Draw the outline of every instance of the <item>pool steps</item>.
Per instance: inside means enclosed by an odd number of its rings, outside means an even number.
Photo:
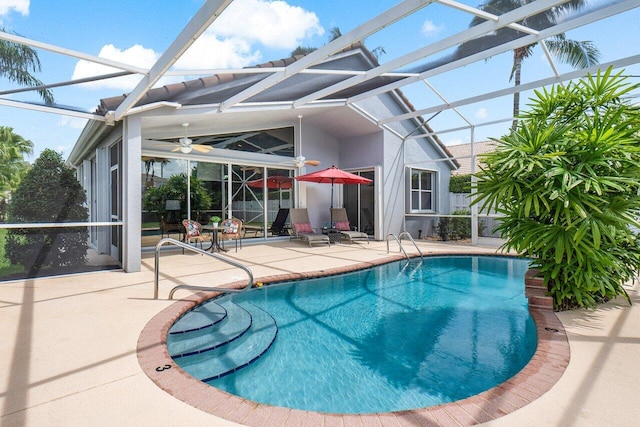
[[[186,333],[174,334],[170,331],[170,335],[167,339],[167,344],[170,355],[175,359],[195,354],[206,352],[227,344],[241,337],[252,326],[252,317],[250,313],[239,305],[233,304],[226,304],[226,306],[221,306],[210,302],[207,306],[214,305],[220,307],[224,311],[225,315],[220,321],[203,328],[196,329]],[[178,321],[175,325],[177,330],[182,329],[182,323],[192,324],[191,317],[197,317],[198,313],[192,312],[193,316],[189,313]],[[186,322],[181,322],[184,318]],[[231,322],[229,319],[235,319]]]
[[[189,315],[183,317],[171,327],[169,334],[172,335],[182,334],[211,327],[212,326],[224,320],[227,315],[227,310],[222,306],[218,304],[203,304],[192,310]]]
[[[529,269],[525,275],[525,293],[528,299],[530,309],[547,310],[553,310],[553,298],[547,294],[547,290],[544,284],[544,278],[539,275],[541,273],[536,269]]]
[[[167,338],[167,346],[169,353],[182,369],[199,380],[206,381],[216,379],[245,367],[259,358],[269,349],[275,340],[278,329],[274,319],[266,312],[251,304],[238,305],[228,300],[220,303],[212,302],[205,304],[220,306],[187,313],[173,325]],[[216,315],[207,320],[210,313],[219,313],[226,312],[225,317],[214,323]],[[188,330],[189,331],[176,333],[171,332]],[[209,326],[201,326],[209,322]],[[191,315],[197,319],[190,319]]]

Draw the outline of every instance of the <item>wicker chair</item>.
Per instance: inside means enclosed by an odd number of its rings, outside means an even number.
[[[240,242],[240,247],[242,250],[242,232],[243,224],[241,220],[233,217],[222,221],[221,226],[223,230],[220,234],[220,239],[223,243],[224,246],[224,240],[235,240],[235,248],[237,253],[238,247],[238,242]]]
[[[209,234],[204,234],[203,232],[202,225],[196,221],[192,220],[184,219],[182,223],[186,230],[185,241],[190,244],[192,240],[195,241],[197,247],[197,243],[200,242],[200,246],[202,250],[202,241],[212,241],[212,236]]]

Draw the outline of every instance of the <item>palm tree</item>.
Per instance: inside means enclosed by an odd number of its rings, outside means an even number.
[[[52,92],[46,88],[42,88],[43,83],[32,75],[31,72],[41,72],[41,65],[36,51],[27,46],[9,41],[0,40],[0,77],[4,77],[19,85],[38,88],[37,91],[46,104],[52,104],[54,100]],[[6,32],[4,28],[0,28],[0,31]]]
[[[575,68],[585,68],[597,64],[600,58],[600,53],[596,46],[590,41],[578,41],[566,39],[566,35],[562,33],[545,40],[545,43],[551,55],[561,62],[569,64]],[[588,2],[584,0],[571,0],[528,18],[518,23],[536,30],[542,30],[556,25],[564,15],[581,10]],[[499,41],[503,42],[515,39],[523,34],[507,27],[503,27],[494,33],[463,44],[458,49],[459,53],[466,50],[471,46],[494,45]],[[500,15],[511,11],[536,0],[490,0],[479,6],[480,10],[496,15]],[[533,54],[533,50],[537,43],[517,48],[513,52],[513,63],[509,81],[514,81],[514,86],[518,87],[521,83],[521,74],[522,62]],[[519,115],[520,93],[515,91],[513,102],[513,117],[515,118]],[[470,28],[486,21],[479,17],[474,17],[470,24]],[[517,120],[514,119],[512,130],[517,124]]]
[[[26,173],[29,167],[28,163],[25,161],[24,156],[32,153],[33,149],[33,143],[19,135],[14,133],[11,127],[0,126],[0,199],[5,199],[8,194],[16,188],[22,178]]]
[[[292,50],[291,56],[302,55],[306,55],[318,49],[311,46],[304,47],[300,45],[293,51]],[[330,42],[342,36],[341,30],[336,26],[332,27],[329,33],[329,42]],[[371,50],[371,54],[378,60],[381,56],[385,54],[386,52],[383,46],[379,46]]]

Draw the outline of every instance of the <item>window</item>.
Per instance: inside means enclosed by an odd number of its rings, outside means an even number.
[[[409,213],[427,213],[436,211],[435,200],[436,174],[434,171],[408,168],[409,180],[409,191],[408,204],[407,208]]]

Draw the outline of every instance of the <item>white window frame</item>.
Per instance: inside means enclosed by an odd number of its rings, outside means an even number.
[[[411,214],[416,214],[435,213],[437,210],[437,204],[438,196],[437,192],[438,184],[438,173],[436,170],[423,168],[407,167],[406,192],[407,195],[406,200],[406,213]],[[412,178],[415,173],[423,174],[425,173],[430,175],[431,179],[431,189],[421,189],[422,177],[418,177],[418,182],[419,188],[415,189],[413,187],[413,182]],[[431,200],[431,209],[422,209],[421,206],[423,205],[422,200],[428,194]],[[418,193],[418,206],[413,206],[413,197],[416,192]]]

